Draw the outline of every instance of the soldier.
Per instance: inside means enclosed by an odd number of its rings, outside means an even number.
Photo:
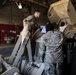
[[[34,15],[31,15],[24,19],[23,22],[23,27],[24,27],[21,33],[22,37],[22,43],[25,37],[27,38],[29,35],[29,31],[31,34],[34,27],[37,23],[37,17],[38,19],[40,15],[40,11],[39,10],[35,10]]]
[[[41,39],[39,50],[39,62],[44,62],[45,64],[45,75],[60,75],[60,67],[62,63],[63,57],[61,46],[63,40],[63,36],[62,36],[61,32],[57,31],[58,30],[54,30],[52,29],[51,31],[51,25],[47,24],[49,25],[46,25],[46,29],[47,33],[42,36]]]

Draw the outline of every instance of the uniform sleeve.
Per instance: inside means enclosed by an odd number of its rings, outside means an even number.
[[[23,20],[23,23],[29,21],[31,21],[33,18],[32,14],[31,16],[29,16]]]
[[[32,14],[30,17],[29,15],[26,19],[27,21],[31,21],[33,18]]]
[[[39,48],[39,58],[40,62],[43,62],[43,57],[45,50],[45,46],[43,38],[41,38],[41,40]]]

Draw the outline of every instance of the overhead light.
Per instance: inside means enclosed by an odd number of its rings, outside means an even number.
[[[22,5],[23,4],[19,3],[18,8],[21,9],[22,9]]]
[[[19,3],[16,2],[17,5],[19,9],[22,9],[22,5],[23,4]]]

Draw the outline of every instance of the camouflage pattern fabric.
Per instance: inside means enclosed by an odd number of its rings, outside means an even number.
[[[61,65],[63,58],[63,56],[61,46],[63,39],[62,33],[58,31],[49,31],[41,37],[41,40],[39,48],[39,56],[38,56],[39,58],[39,62],[44,62],[45,64],[45,69],[46,75],[60,75],[60,68],[59,70],[60,67],[59,66]]]

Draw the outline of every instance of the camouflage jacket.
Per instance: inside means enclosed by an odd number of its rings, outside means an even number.
[[[23,20],[23,26],[27,26],[28,24],[28,30],[31,31],[32,31],[32,30],[37,23],[37,19],[33,16],[35,15],[31,15],[29,16]]]
[[[39,48],[39,60],[42,62],[44,59],[44,62],[50,63],[59,62],[57,61],[62,61],[62,51],[61,46],[63,39],[62,33],[58,31],[49,31],[41,37],[41,40]],[[44,54],[44,58],[43,60],[43,56]]]

